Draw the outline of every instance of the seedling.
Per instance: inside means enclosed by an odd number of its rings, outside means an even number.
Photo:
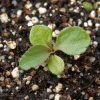
[[[91,11],[93,9],[93,5],[89,2],[83,2],[82,5],[83,3],[83,8],[87,10],[87,11]]]
[[[32,68],[36,68],[41,65],[45,62],[46,62],[48,67],[49,71],[56,75],[62,74],[64,70],[64,62],[62,58],[54,54],[58,50],[60,50],[65,53],[69,55],[77,55],[85,52],[90,43],[90,38],[88,34],[87,34],[85,30],[78,26],[70,27],[63,29],[58,36],[54,45],[52,43],[52,32],[50,28],[44,25],[36,25],[31,28],[31,29],[29,38],[31,43],[33,46],[30,48],[25,53],[20,60],[19,63],[20,68],[24,70],[28,70]]]

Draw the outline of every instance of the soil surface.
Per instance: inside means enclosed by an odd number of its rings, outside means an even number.
[[[100,4],[99,0],[0,0],[0,100],[100,100]],[[31,28],[31,27],[36,24],[42,24],[46,25],[52,29],[53,33],[52,37],[55,42],[56,37],[59,33],[60,30],[66,27],[73,26],[80,26],[84,28],[88,33],[91,37],[91,43],[87,50],[84,54],[80,55],[72,56],[65,55],[64,53],[59,51],[55,53],[64,59],[65,65],[66,66],[63,75],[57,76],[53,75],[48,71],[46,67],[41,66],[36,70],[32,69],[27,71],[23,71],[19,68],[19,64],[18,63],[20,58],[24,53],[31,45],[29,41],[29,32]],[[92,3],[92,4],[96,4],[96,6],[93,10],[89,11],[88,11],[82,7],[82,2],[85,2],[83,1],[88,1]]]

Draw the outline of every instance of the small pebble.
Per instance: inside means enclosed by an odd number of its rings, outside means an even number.
[[[92,12],[91,10],[90,17],[94,18],[96,16],[96,12],[93,10]]]
[[[0,93],[4,92],[3,91],[2,87],[0,85]]]
[[[95,26],[95,27],[99,28],[97,27],[100,27],[100,23],[96,23]]]
[[[13,21],[12,19],[11,24],[14,25],[15,23],[14,19]]]
[[[78,19],[78,25],[81,25],[82,24],[82,20],[80,19]]]
[[[25,3],[25,8],[28,9],[30,9],[32,7],[32,3],[29,1],[27,1],[26,5]]]
[[[32,13],[34,16],[36,14],[36,10],[33,10]]]
[[[69,11],[73,11],[75,9],[71,7],[70,9],[69,7]]]
[[[6,8],[1,8],[1,10],[0,8],[1,12],[6,12]]]
[[[56,13],[55,8],[54,10],[53,8],[52,13]]]
[[[66,11],[66,9],[64,8],[60,8],[60,10],[59,11],[63,13],[67,12]]]
[[[38,18],[36,17],[32,17],[32,23],[35,24],[39,22]]]
[[[0,43],[0,48],[4,47],[2,46],[4,45]]]
[[[15,67],[11,73],[13,78],[19,78],[19,71],[18,67]]]
[[[71,4],[74,4],[76,1],[77,0],[70,0]]]
[[[66,90],[70,89],[68,88],[67,86]]]
[[[94,100],[94,98],[93,97],[89,97],[89,100]]]
[[[16,82],[18,85],[22,85],[21,80],[17,80]]]
[[[97,41],[93,41],[93,43],[92,43],[94,47],[97,47],[98,43]]]
[[[73,66],[71,69],[74,73],[75,69]]]
[[[61,95],[60,94],[56,94],[54,100],[60,100]]]
[[[6,23],[10,20],[8,20],[8,16],[7,13],[3,13],[0,15],[0,19],[2,23]]]
[[[87,27],[88,26],[87,22],[84,22],[84,27]]]
[[[25,19],[28,21],[32,19],[27,15],[26,14]]]
[[[10,71],[6,71],[6,76],[10,76],[11,72],[10,74]]]
[[[79,15],[84,16],[84,13],[82,12],[79,13],[81,14]]]
[[[91,35],[91,31],[90,30],[86,30],[87,34]]]
[[[90,63],[91,61],[92,63],[97,59],[95,57],[91,57],[90,59]]]
[[[30,81],[26,81],[26,85],[29,85],[30,83]]]
[[[7,88],[11,88],[11,85],[7,84],[6,86]]]
[[[8,56],[8,59],[12,59],[13,57],[12,56]]]
[[[29,96],[27,95],[23,98],[26,100],[30,99],[29,98]]]
[[[47,6],[49,4],[46,2],[45,1],[44,6]]]
[[[55,30],[52,35],[52,37],[57,37],[57,35],[61,32],[59,30]]]
[[[27,26],[33,26],[32,20],[31,22],[30,20],[27,24]]]
[[[48,71],[48,68],[44,66],[43,69],[44,71]]]
[[[88,20],[88,26],[92,27],[91,26],[93,25],[91,20]]]
[[[55,32],[53,32],[52,35],[52,37],[56,37],[57,36]]]
[[[64,86],[60,83],[58,83],[58,84],[55,88],[55,92],[57,92],[57,93],[61,91],[63,87]]]
[[[47,92],[50,93],[53,91],[49,88],[47,88]]]
[[[83,95],[85,95],[85,92],[83,91],[80,93]]]
[[[17,13],[17,17],[20,17],[22,13],[22,10],[18,10]]]
[[[32,91],[35,91],[39,89],[39,86],[35,84],[33,85],[32,86]]]
[[[4,51],[9,51],[9,48],[6,46],[4,46]]]
[[[55,29],[56,25],[54,24],[48,24],[48,26],[51,30]]]
[[[80,74],[81,78],[83,75],[82,71]]]
[[[50,100],[53,99],[54,99],[54,94],[50,94],[49,97]]]
[[[100,85],[100,78],[96,78],[95,80],[96,84]]]
[[[3,56],[0,56],[0,61],[5,59],[5,56],[1,55]]]
[[[59,30],[58,30],[56,30],[54,31],[57,36],[60,32]]]
[[[19,88],[17,85],[15,89],[18,90]]]
[[[11,41],[7,42],[7,44],[10,49],[15,49],[16,47],[16,42],[14,41]]]
[[[35,7],[38,8],[40,7],[41,3],[39,2],[35,4]]]
[[[67,66],[68,68],[72,67],[72,64],[68,63],[67,62]]]
[[[74,9],[73,12],[78,13],[79,13],[79,9]]]
[[[61,78],[61,75],[57,75],[57,78]]]
[[[14,6],[17,6],[17,1],[15,0],[13,0],[12,3]]]
[[[47,11],[47,9],[43,7],[40,7],[38,10],[40,14],[45,14]]]
[[[78,60],[80,57],[80,55],[74,55],[74,60]]]
[[[15,35],[16,35],[16,31],[12,31],[12,34]]]
[[[27,81],[31,81],[32,80],[32,76],[27,76],[26,79]]]
[[[0,77],[0,81],[2,81],[3,82],[5,78],[1,76]]]
[[[22,40],[22,38],[17,39],[21,42]]]
[[[43,24],[43,22],[44,21],[40,20],[40,23]]]

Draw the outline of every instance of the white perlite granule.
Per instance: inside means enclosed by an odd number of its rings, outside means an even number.
[[[47,9],[43,7],[40,7],[38,10],[40,14],[45,14],[47,11]]]
[[[18,67],[15,67],[11,73],[13,78],[18,78],[19,76],[19,71]]]
[[[8,21],[8,17],[7,13],[3,13],[0,15],[0,19],[2,23],[7,23]]]

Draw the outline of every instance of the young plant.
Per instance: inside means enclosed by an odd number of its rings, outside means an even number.
[[[83,2],[82,4],[84,9],[88,10],[86,11],[90,11],[94,8],[93,7],[92,3],[88,2]]]
[[[56,75],[62,74],[62,73],[64,70],[64,62],[62,58],[54,54],[57,50],[60,50],[65,53],[69,55],[75,55],[80,54],[85,52],[90,43],[90,38],[88,34],[87,34],[85,30],[78,26],[70,27],[63,29],[58,36],[54,45],[52,43],[52,33],[51,29],[46,26],[42,25],[36,25],[31,28],[31,29],[29,38],[31,43],[33,46],[28,49],[22,57],[19,62],[19,64],[20,68],[24,70],[28,70],[32,68],[36,68],[42,64],[46,61],[49,71]]]

